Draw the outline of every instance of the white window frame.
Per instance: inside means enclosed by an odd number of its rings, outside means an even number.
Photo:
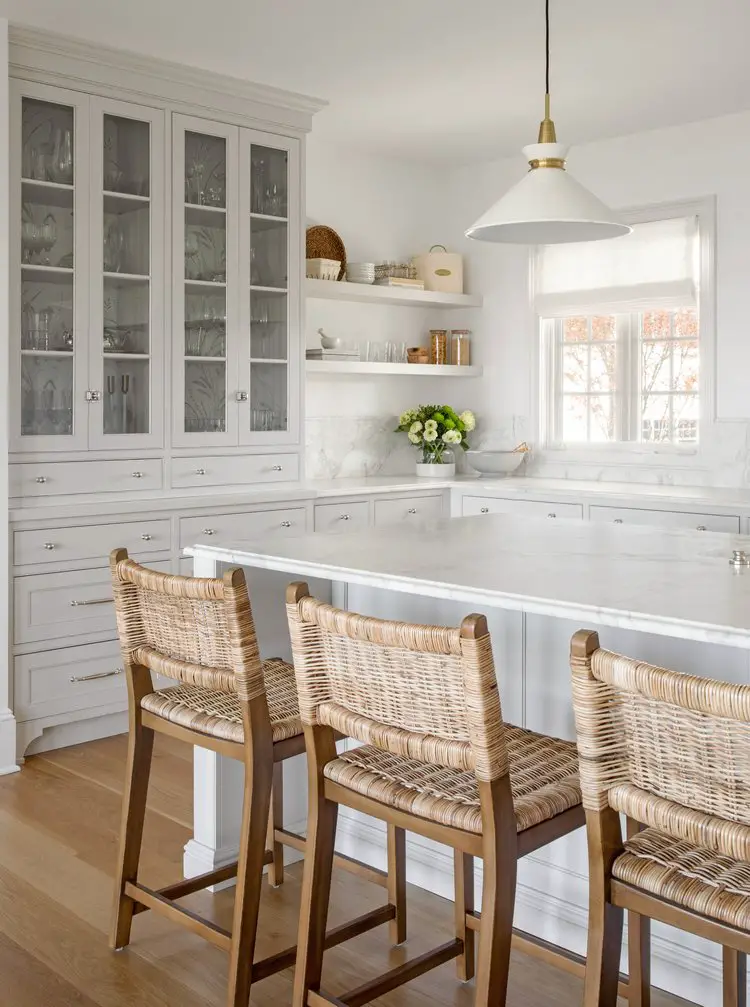
[[[530,252],[530,295],[531,313],[536,333],[532,371],[532,401],[535,407],[536,424],[535,441],[542,452],[548,452],[552,459],[564,456],[565,462],[587,464],[632,456],[646,462],[658,455],[699,455],[708,440],[710,428],[716,421],[715,377],[716,373],[716,311],[715,270],[716,246],[716,197],[700,198],[629,209],[620,214],[626,222],[634,224],[680,217],[695,216],[698,224],[699,260],[698,293],[699,340],[700,363],[699,384],[700,417],[697,443],[645,442],[635,439],[598,443],[563,443],[557,438],[560,430],[559,403],[553,395],[559,386],[552,371],[553,360],[560,357],[550,352],[550,343],[557,320],[543,319],[534,312],[533,302],[538,256],[536,248]],[[633,435],[641,421],[638,408],[639,388],[631,388],[629,397],[622,396],[616,419],[618,429]],[[631,338],[630,326],[637,325],[638,313],[619,315],[615,338],[621,343],[618,359],[620,367],[629,367],[629,356],[637,342]],[[655,307],[643,304],[642,311]]]

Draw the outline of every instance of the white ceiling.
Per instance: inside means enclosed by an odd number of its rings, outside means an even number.
[[[315,118],[315,130],[336,141],[390,155],[422,160],[467,161],[511,153],[534,139],[543,99],[543,0],[167,0],[0,0],[0,13],[16,21],[320,97],[331,104]],[[691,121],[750,107],[750,1],[738,0],[552,0],[552,109],[561,141],[574,143]]]

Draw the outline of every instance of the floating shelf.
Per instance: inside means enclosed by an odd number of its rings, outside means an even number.
[[[442,377],[479,377],[483,372],[483,368],[479,366],[440,365],[420,364],[386,363],[359,361],[306,360],[306,371],[311,374],[370,375],[392,375]]]
[[[374,303],[420,307],[451,308],[473,308],[482,306],[482,295],[458,294],[451,294],[406,288],[378,286],[373,284],[361,284],[344,281],[330,281],[306,278],[306,297],[311,298],[339,300],[366,303]]]

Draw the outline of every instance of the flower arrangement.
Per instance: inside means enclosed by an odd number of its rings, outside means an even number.
[[[421,405],[401,413],[396,431],[407,433],[408,440],[422,451],[422,464],[444,464],[443,456],[446,450],[459,446],[466,451],[470,446],[466,436],[476,428],[476,420],[474,415],[469,409],[458,415],[451,406]]]

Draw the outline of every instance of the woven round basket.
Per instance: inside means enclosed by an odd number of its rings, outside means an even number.
[[[342,280],[345,275],[347,262],[345,246],[341,238],[336,231],[329,227],[321,225],[317,225],[308,228],[306,234],[306,258],[310,259],[319,258],[338,260],[341,264],[338,280]]]

